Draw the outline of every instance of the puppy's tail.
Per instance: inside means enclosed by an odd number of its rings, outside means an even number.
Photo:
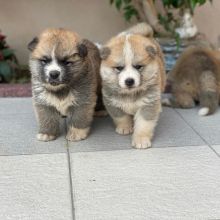
[[[148,24],[144,22],[140,23],[137,23],[139,24],[133,26],[121,33],[118,35],[134,34],[138,34],[142,35],[146,37],[153,37],[153,31],[152,27]]]
[[[204,116],[209,115],[214,113],[218,107],[219,101],[219,96],[218,91],[217,80],[213,72],[211,71],[203,71],[199,79],[200,83],[200,88],[201,90],[199,99],[201,108],[198,113],[200,116]]]
[[[213,114],[217,109],[218,108],[218,104],[219,96],[217,92],[209,91],[202,91],[200,95],[200,103],[201,107],[198,113],[200,116],[204,116]]]

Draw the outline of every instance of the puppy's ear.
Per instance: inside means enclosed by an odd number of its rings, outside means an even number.
[[[100,50],[100,56],[102,60],[106,60],[110,54],[111,52],[110,48],[108,47],[102,47],[98,50]]]
[[[39,39],[37,37],[33,38],[33,40],[28,44],[28,48],[31,52],[32,51],[36,48],[37,43],[38,45]]]
[[[77,49],[78,49],[79,56],[83,58],[87,56],[88,52],[88,50],[85,44],[81,43],[77,45]]]
[[[147,46],[146,49],[147,52],[151,58],[155,58],[155,57],[157,54],[157,49],[155,47],[151,46]]]

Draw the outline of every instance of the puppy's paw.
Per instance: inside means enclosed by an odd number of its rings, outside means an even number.
[[[119,134],[123,135],[127,135],[133,132],[133,127],[131,126],[117,126],[115,131]]]
[[[80,129],[74,127],[70,127],[67,134],[66,139],[69,141],[79,141],[87,138],[90,128]]]
[[[47,134],[39,133],[37,135],[37,140],[42,141],[46,141],[44,142],[54,140],[56,139],[56,136]]]
[[[171,102],[169,98],[163,98],[161,101],[162,105],[164,106],[171,107],[172,106]]]
[[[148,137],[138,136],[134,136],[132,140],[132,146],[137,149],[143,149],[150,148],[152,144],[151,143],[151,139]]]

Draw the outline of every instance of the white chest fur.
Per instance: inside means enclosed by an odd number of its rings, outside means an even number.
[[[77,104],[75,96],[71,93],[68,94],[65,98],[61,99],[57,98],[55,95],[48,93],[43,93],[45,94],[41,94],[39,98],[40,98],[40,100],[47,104],[47,105],[55,107],[60,114],[65,116],[67,115],[67,111],[69,107]]]
[[[150,100],[146,97],[142,98],[141,98],[135,101],[132,99],[113,99],[112,101],[112,105],[118,108],[119,108],[125,112],[125,113],[133,115],[137,112],[138,108],[139,110],[140,108],[148,103],[149,103]]]

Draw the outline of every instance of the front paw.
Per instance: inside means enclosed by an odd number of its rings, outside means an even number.
[[[152,144],[151,143],[151,139],[149,137],[139,136],[133,136],[132,142],[132,146],[137,149],[143,149],[150,148]]]
[[[90,128],[80,129],[74,127],[70,127],[67,134],[66,139],[69,141],[79,141],[87,138]]]
[[[127,135],[133,132],[133,127],[131,126],[117,126],[115,131],[119,134],[123,135]]]
[[[162,105],[167,107],[171,107],[172,106],[171,101],[169,98],[163,98],[161,101]]]
[[[56,139],[56,136],[47,134],[39,133],[37,135],[37,140],[42,141],[46,141],[44,142],[54,140]]]

